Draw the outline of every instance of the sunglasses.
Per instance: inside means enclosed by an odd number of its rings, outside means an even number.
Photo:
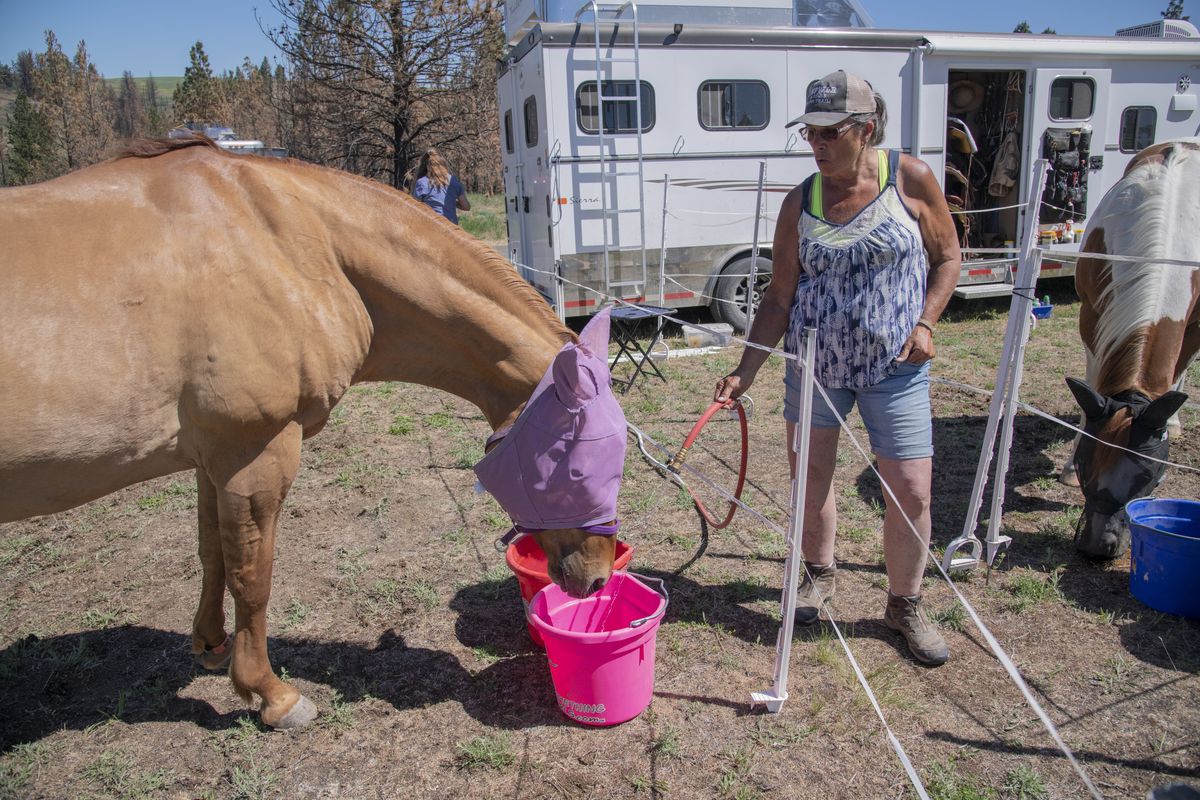
[[[850,121],[839,126],[831,127],[823,127],[805,126],[800,129],[799,134],[806,141],[811,142],[817,140],[828,142],[832,142],[837,140],[843,136],[848,130],[863,124],[857,121]]]

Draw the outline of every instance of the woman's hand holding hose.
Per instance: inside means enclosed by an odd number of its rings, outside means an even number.
[[[736,371],[720,379],[716,385],[713,397],[714,402],[729,403],[744,394],[753,383],[753,376],[744,377]]]

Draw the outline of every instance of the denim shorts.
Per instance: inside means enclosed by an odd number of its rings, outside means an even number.
[[[931,410],[929,394],[929,362],[919,366],[902,361],[891,375],[876,385],[864,388],[825,388],[838,414],[845,420],[856,403],[868,432],[873,452],[879,456],[896,460],[927,458],[933,455]],[[801,376],[790,368],[785,373],[785,393],[784,416],[788,422],[798,423],[801,392]],[[839,428],[838,419],[814,386],[812,424],[816,428]]]

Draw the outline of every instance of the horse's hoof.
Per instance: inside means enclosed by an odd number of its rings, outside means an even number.
[[[230,663],[232,655],[232,637],[227,635],[223,643],[215,648],[205,648],[194,656],[197,663],[205,669],[212,671],[222,671],[227,669]]]
[[[272,726],[277,730],[287,730],[305,727],[317,718],[317,707],[304,696],[300,695],[298,700],[290,711],[282,717]]]
[[[1060,483],[1067,486],[1078,488],[1080,484],[1077,472],[1072,465],[1063,469],[1058,478]]]

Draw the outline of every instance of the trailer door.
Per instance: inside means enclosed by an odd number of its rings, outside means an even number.
[[[523,224],[522,233],[524,256],[522,263],[532,269],[522,270],[523,277],[553,303],[553,282],[547,272],[552,271],[554,266],[551,229],[551,173],[548,161],[549,145],[549,102],[547,96],[547,84],[542,75],[542,52],[540,44],[521,62],[528,70],[519,86],[520,102],[519,110],[521,138],[516,144],[521,149],[522,177],[521,216]]]
[[[526,263],[524,225],[521,199],[524,194],[523,156],[526,149],[522,146],[522,137],[520,121],[520,96],[519,77],[521,63],[511,65],[498,81],[498,109],[500,114],[501,140],[508,249],[508,258],[515,263]]]
[[[1099,200],[1104,188],[1098,181],[1095,192],[1089,191],[1089,177],[1097,175],[1102,168],[1105,145],[1109,140],[1108,117],[1111,69],[1096,69],[1041,68],[1034,71],[1031,99],[1028,151],[1032,159],[1045,158],[1050,161],[1050,177],[1037,214],[1026,215],[1026,219],[1043,226],[1061,226],[1062,231],[1084,226],[1089,209]]]

